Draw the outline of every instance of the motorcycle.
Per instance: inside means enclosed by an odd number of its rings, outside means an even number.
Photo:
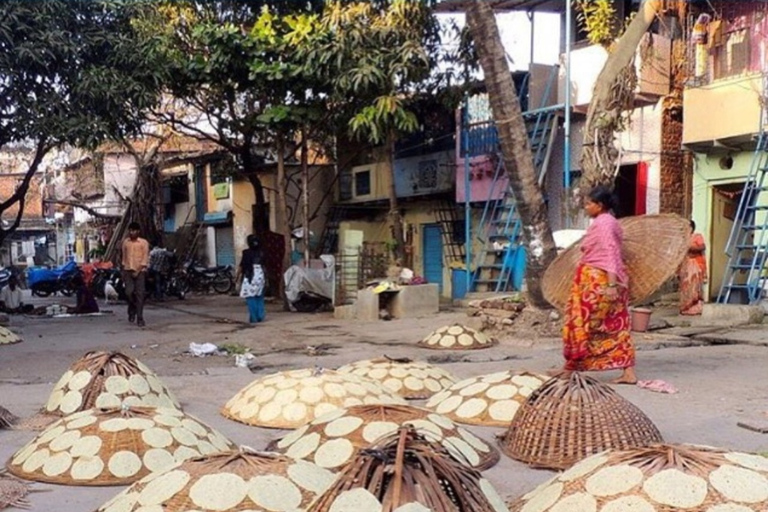
[[[56,293],[60,293],[66,297],[70,297],[76,292],[76,288],[73,282],[74,278],[81,272],[74,260],[69,262],[55,269],[43,268],[33,268],[28,271],[27,280],[28,285],[33,295],[40,297],[47,297]]]
[[[177,286],[185,292],[191,290],[197,292],[205,293],[213,289],[216,293],[223,294],[227,294],[234,288],[234,278],[232,266],[226,266],[206,267],[195,265],[194,262],[187,262],[177,275]]]

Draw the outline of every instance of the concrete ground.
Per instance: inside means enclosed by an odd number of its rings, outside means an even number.
[[[138,358],[154,369],[175,393],[186,410],[231,438],[234,442],[259,449],[286,432],[250,427],[224,419],[217,411],[234,393],[257,377],[285,369],[318,366],[330,368],[373,356],[408,357],[434,362],[461,378],[508,369],[542,371],[561,364],[559,339],[514,339],[484,351],[448,352],[417,348],[415,343],[433,329],[466,318],[462,310],[446,310],[427,318],[366,322],[335,320],[330,313],[306,314],[280,312],[277,305],[268,306],[268,322],[253,328],[239,322],[245,317],[245,308],[239,298],[218,296],[166,302],[147,308],[147,329],[139,329],[127,322],[124,306],[109,306],[115,314],[88,318],[12,318],[12,327],[24,336],[24,343],[0,347],[0,404],[20,416],[32,415],[44,404],[52,386],[75,359],[91,349],[119,350]],[[618,386],[616,390],[647,413],[668,441],[697,443],[754,452],[768,451],[768,436],[737,427],[739,421],[768,423],[766,364],[768,359],[768,328],[697,328],[693,334],[680,327],[634,336],[639,349],[637,370],[641,379],[663,379],[679,389],[679,394],[660,394],[634,387]],[[32,511],[80,512],[94,510],[122,488],[73,487],[35,484],[33,488],[45,491],[31,495]],[[534,470],[503,456],[499,464],[485,473],[504,497],[518,497],[553,475],[550,471]],[[257,356],[254,372],[234,366],[234,358],[217,356],[197,358],[184,354],[190,342],[236,343],[247,347]],[[25,431],[0,431],[0,461],[5,461],[36,434]],[[467,427],[490,442],[502,429]],[[308,344],[318,348],[311,356],[305,348]],[[615,375],[605,374],[597,377],[605,380]]]

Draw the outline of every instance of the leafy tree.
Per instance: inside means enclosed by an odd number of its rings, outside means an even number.
[[[488,2],[478,1],[471,3],[467,9],[467,22],[484,74],[490,102],[496,122],[504,164],[517,205],[523,228],[522,234],[527,250],[526,280],[529,297],[533,305],[540,307],[549,307],[541,291],[541,279],[546,268],[556,255],[556,249],[548,219],[546,205],[538,183],[527,130],[523,117],[492,8]]]
[[[18,207],[13,221],[8,228],[0,227],[0,243],[17,228],[21,220],[31,180],[46,154],[63,143],[92,146],[109,137],[118,137],[136,132],[143,120],[145,112],[155,104],[161,84],[165,82],[164,69],[159,66],[151,43],[137,37],[130,22],[133,9],[144,2],[125,3],[81,0],[46,0],[31,2],[20,0],[6,0],[0,4],[0,147],[5,148],[23,144],[34,148],[33,156],[18,187],[10,197],[0,199],[0,214]]]
[[[419,128],[419,121],[411,106],[419,91],[432,84],[440,47],[440,33],[439,26],[427,3],[404,0],[393,0],[387,3],[329,1],[320,19],[319,28],[300,52],[310,72],[330,85],[331,103],[345,106],[349,130],[353,136],[375,145],[384,145],[390,170],[389,213],[393,234],[395,259],[403,261],[405,248],[403,231],[395,189],[393,160],[395,144],[401,134],[413,132]]]
[[[190,0],[185,2],[161,2],[159,7],[145,11],[137,23],[148,37],[154,33],[159,41],[170,72],[169,92],[188,110],[198,112],[198,116],[177,116],[173,110],[158,113],[159,117],[179,132],[216,143],[231,153],[239,163],[238,173],[253,185],[256,198],[254,229],[258,234],[269,230],[264,188],[258,173],[274,166],[273,151],[275,136],[272,126],[296,114],[285,101],[294,90],[286,85],[293,79],[290,53],[283,53],[289,45],[300,41],[307,17],[288,17],[276,21],[276,17],[291,13],[308,14],[318,7],[319,2],[263,1],[231,1],[211,2]],[[283,23],[287,24],[287,35],[282,32]]]

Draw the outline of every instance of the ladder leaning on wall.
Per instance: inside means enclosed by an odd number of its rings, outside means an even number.
[[[768,280],[765,267],[768,260],[768,181],[765,176],[768,172],[768,134],[763,130],[760,135],[743,189],[725,252],[729,258],[718,298],[718,303],[729,303],[733,302],[755,304],[762,299]]]

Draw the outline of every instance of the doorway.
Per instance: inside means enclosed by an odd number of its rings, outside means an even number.
[[[614,182],[614,191],[618,200],[618,206],[615,212],[617,218],[636,215],[643,215],[646,213],[648,166],[646,162],[640,162],[635,164],[621,166]]]
[[[717,299],[727,268],[729,258],[725,251],[733,226],[741,194],[744,186],[743,182],[722,185],[712,186],[712,206],[709,237],[711,245],[706,251],[708,264],[709,281],[707,291],[709,298]]]
[[[442,233],[440,224],[422,224],[423,248],[423,262],[424,276],[428,283],[435,283],[439,285],[440,292],[442,295],[443,283],[443,254]]]

